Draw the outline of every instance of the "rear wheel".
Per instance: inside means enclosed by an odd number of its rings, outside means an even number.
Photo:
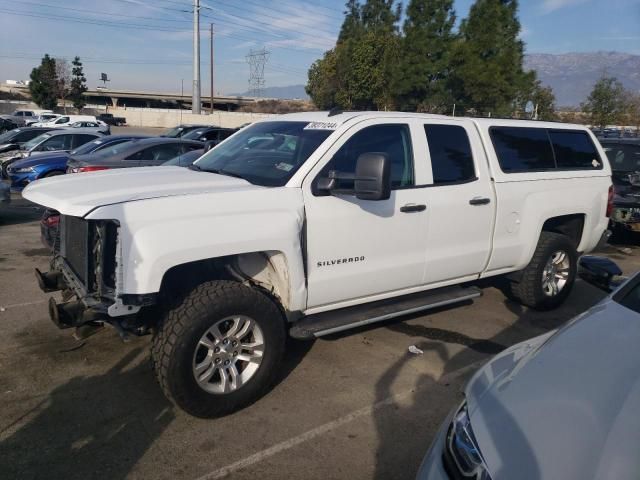
[[[508,286],[508,296],[528,307],[541,310],[551,309],[560,305],[569,295],[575,280],[577,268],[577,253],[575,247],[569,238],[561,234],[550,232],[542,232],[532,260],[522,272],[520,281],[513,281]]]
[[[212,281],[200,285],[187,295],[182,303],[167,313],[155,332],[152,347],[152,358],[157,377],[167,397],[182,409],[194,416],[208,418],[225,415],[249,405],[262,396],[273,382],[284,352],[285,342],[285,323],[278,307],[267,297],[260,292],[236,282],[226,281]]]

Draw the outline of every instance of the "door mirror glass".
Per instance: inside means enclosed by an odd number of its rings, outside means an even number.
[[[385,200],[390,198],[391,186],[391,163],[389,158],[386,154],[369,152],[361,154],[357,159],[354,183],[354,187],[356,197],[363,200]]]

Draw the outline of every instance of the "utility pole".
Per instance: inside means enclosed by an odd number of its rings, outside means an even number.
[[[210,23],[210,113],[213,114],[214,108],[214,38],[213,23]]]
[[[192,114],[201,114],[201,94],[200,87],[201,83],[200,66],[200,27],[199,23],[200,9],[200,0],[194,0],[193,12],[194,14],[193,37],[193,82],[192,105]]]

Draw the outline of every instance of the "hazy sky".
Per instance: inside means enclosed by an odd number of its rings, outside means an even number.
[[[190,0],[0,0],[0,81],[27,79],[31,69],[45,53],[58,57],[80,56],[84,62],[89,86],[95,88],[101,71],[109,74],[111,87],[179,92],[184,78],[185,92],[190,90],[192,74],[192,13]],[[334,43],[342,20],[343,0],[319,0],[312,2],[297,0],[202,0],[202,54],[202,83],[205,94],[209,87],[209,23],[214,22],[215,38],[215,88],[217,93],[244,92],[247,88],[249,69],[245,57],[250,49],[265,46],[271,52],[265,73],[267,87],[305,83],[308,66]],[[529,53],[558,53],[605,50],[613,50],[640,54],[640,0],[521,0],[520,17],[523,28],[522,35]],[[458,17],[465,17],[473,0],[455,0]]]

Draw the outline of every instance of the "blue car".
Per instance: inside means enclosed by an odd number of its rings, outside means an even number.
[[[80,155],[92,153],[114,145],[132,140],[147,137],[140,135],[118,135],[98,138],[85,144],[70,152],[61,151],[49,154],[42,154],[31,156],[16,162],[9,166],[7,173],[11,182],[11,189],[14,191],[20,191],[30,183],[36,180],[66,173],[67,165],[67,161],[70,155]]]

